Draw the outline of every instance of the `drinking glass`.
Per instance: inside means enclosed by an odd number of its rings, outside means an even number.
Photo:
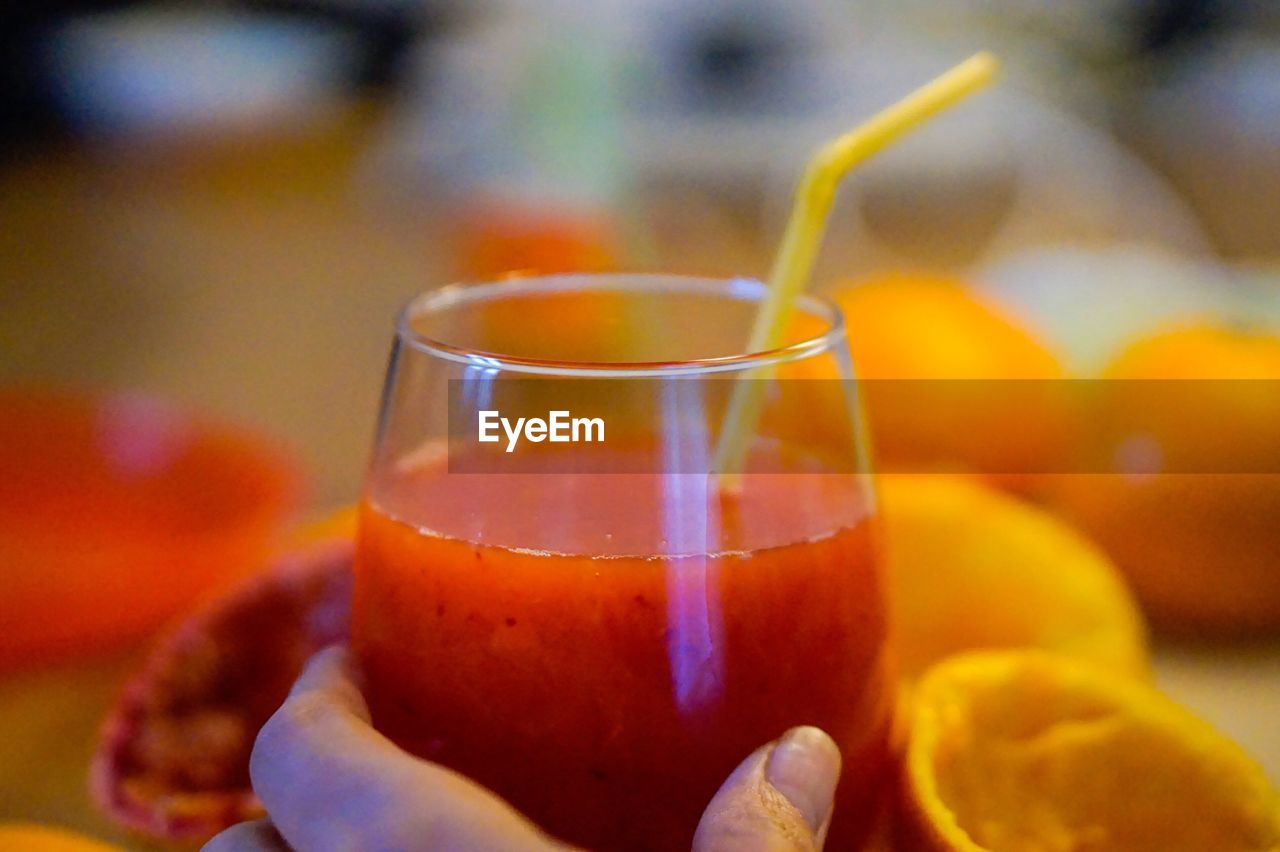
[[[411,301],[399,318],[359,522],[353,631],[375,726],[411,752],[466,774],[499,794],[555,836],[595,849],[688,849],[702,809],[740,760],[793,725],[815,724],[835,737],[844,757],[831,843],[855,844],[867,836],[880,805],[894,696],[873,489],[841,316],[827,301],[803,296],[781,347],[767,352],[742,352],[766,287],[756,280],[591,274],[445,287]],[[749,451],[733,470],[716,470],[716,448],[725,429],[750,429]],[[749,389],[759,395],[758,418],[726,424],[730,398]]]

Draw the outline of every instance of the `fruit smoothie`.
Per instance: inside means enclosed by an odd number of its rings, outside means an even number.
[[[405,464],[360,509],[353,630],[376,726],[410,751],[463,772],[493,790],[556,836],[595,849],[688,849],[701,811],[728,774],[748,754],[795,724],[817,724],[837,738],[845,758],[832,843],[856,841],[868,833],[886,760],[893,688],[886,653],[886,616],[869,500],[856,477],[803,472],[747,475],[731,494],[706,475],[579,473],[447,474],[439,456]]]

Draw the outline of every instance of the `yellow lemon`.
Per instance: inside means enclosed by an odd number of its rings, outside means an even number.
[[[908,681],[935,661],[965,650],[1032,646],[1053,650],[1130,674],[1145,674],[1148,664],[1144,626],[1139,610],[1115,567],[1096,548],[1055,516],[969,478],[941,475],[885,475],[880,477],[889,580],[900,669]]]

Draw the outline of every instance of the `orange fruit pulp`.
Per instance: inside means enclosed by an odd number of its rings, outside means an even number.
[[[90,396],[35,390],[0,391],[0,561],[6,575],[0,594],[0,669],[144,635],[213,586],[236,578],[261,564],[294,501],[296,476],[277,451],[242,430],[202,422],[154,399],[124,396]]]
[[[360,507],[352,636],[365,671],[374,724],[412,752],[453,767],[485,784],[557,836],[593,849],[687,849],[705,803],[743,757],[795,724],[816,724],[835,735],[846,758],[831,842],[852,845],[869,833],[884,785],[894,691],[886,644],[886,613],[868,503],[833,475],[745,474],[741,493],[680,491],[697,476],[528,473],[450,474],[439,461],[404,467]],[[398,506],[413,524],[383,506]]]

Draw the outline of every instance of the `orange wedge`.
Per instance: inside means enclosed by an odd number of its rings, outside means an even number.
[[[120,852],[119,847],[78,834],[69,830],[26,823],[0,823],[0,852]]]
[[[934,662],[966,650],[1038,646],[1129,674],[1145,675],[1148,665],[1143,621],[1127,587],[1112,564],[1086,540],[1054,516],[967,477],[939,475],[885,475],[880,478],[888,568],[900,671],[908,682]]]
[[[1239,747],[1151,687],[1079,661],[1042,651],[977,652],[955,657],[931,669],[918,685],[911,720],[899,822],[900,848],[1000,852],[1087,850],[1094,852],[1245,852],[1280,849],[1280,799],[1259,768]]]

